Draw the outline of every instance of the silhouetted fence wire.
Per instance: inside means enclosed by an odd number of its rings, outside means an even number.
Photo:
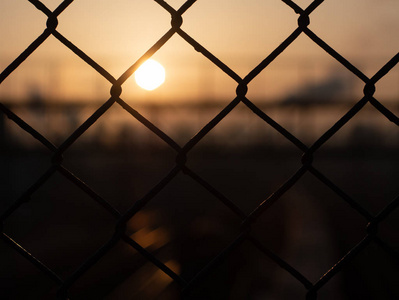
[[[392,57],[372,78],[368,77],[313,32],[308,26],[311,22],[312,12],[322,4],[323,0],[315,0],[304,10],[291,0],[283,0],[298,16],[298,27],[271,53],[243,78],[225,64],[182,29],[184,14],[197,1],[193,0],[186,1],[177,11],[164,1],[154,0],[171,14],[171,27],[165,29],[165,34],[117,79],[60,33],[57,29],[59,15],[63,13],[73,1],[65,0],[53,12],[38,0],[28,1],[47,16],[47,27],[0,75],[0,84],[26,60],[46,39],[52,35],[100,74],[110,83],[110,97],[58,147],[6,106],[0,103],[0,109],[8,118],[42,144],[52,153],[51,165],[34,184],[23,193],[1,216],[2,240],[41,271],[58,286],[57,296],[61,299],[67,299],[69,289],[104,256],[120,242],[124,242],[161,270],[180,286],[182,295],[190,295],[190,291],[243,243],[249,242],[303,285],[307,299],[316,299],[319,290],[372,243],[378,246],[389,256],[399,259],[397,250],[379,236],[378,228],[399,206],[399,197],[395,198],[377,214],[372,214],[313,165],[314,154],[357,114],[369,103],[390,121],[399,126],[399,118],[374,97],[376,85],[399,62],[399,53]],[[305,35],[364,83],[364,96],[360,99],[330,128],[309,147],[273,119],[264,111],[247,98],[248,84],[295,41],[301,35]],[[185,144],[181,146],[154,124],[123,100],[122,88],[124,83],[137,69],[142,63],[153,55],[167,43],[171,37],[175,35],[179,36],[237,83],[236,97],[196,134]],[[240,103],[245,105],[257,116],[303,153],[300,168],[295,172],[248,215],[232,201],[193,170],[186,165],[190,153],[206,135],[237,107]],[[353,213],[362,216],[368,223],[365,236],[316,282],[311,281],[295,268],[252,235],[251,226],[306,174],[311,174],[353,209]],[[222,251],[192,278],[184,278],[175,272],[127,234],[126,227],[129,220],[142,209],[179,174],[181,173],[208,191],[237,216],[243,222],[240,231],[227,247]],[[121,213],[89,186],[75,175],[62,164],[67,150],[94,124],[112,107],[118,105],[146,127],[176,153],[175,165],[165,177],[125,212]],[[62,278],[42,262],[35,258],[35,254],[21,245],[3,230],[8,218],[28,202],[36,191],[53,177],[56,172],[79,188],[116,219],[116,224],[113,236],[72,273],[67,278]]]

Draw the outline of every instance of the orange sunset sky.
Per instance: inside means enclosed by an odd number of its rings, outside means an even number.
[[[282,1],[272,0],[262,1],[258,0],[198,0],[183,16],[182,29],[239,75],[243,77],[269,54],[296,29],[298,15]],[[59,17],[58,31],[117,78],[154,44],[165,33],[170,29],[170,14],[155,1],[147,0],[75,0]],[[326,0],[311,15],[309,28],[338,52],[370,77],[398,52],[399,2],[395,0]],[[20,101],[38,93],[44,98],[62,101],[103,100],[109,96],[110,83],[51,35],[25,62],[0,85],[0,97]],[[124,83],[122,98],[127,101],[199,101],[209,99],[231,100],[235,95],[236,82],[221,71],[179,36],[175,35],[152,57],[166,68],[166,81],[162,86],[151,92],[145,91],[136,85],[132,77]],[[274,101],[300,90],[303,85],[327,81],[333,76],[349,81],[352,86],[345,92],[347,97],[362,97],[362,82],[327,54],[303,34],[296,41],[249,85],[248,97],[265,101]],[[44,31],[47,17],[26,0],[0,1],[0,70],[4,70],[23,50]],[[378,84],[376,96],[391,101],[399,97],[399,73],[397,67]],[[42,2],[53,11],[61,1],[48,0]],[[177,9],[185,2],[168,0],[169,4]],[[298,0],[297,4],[304,8],[312,1]]]

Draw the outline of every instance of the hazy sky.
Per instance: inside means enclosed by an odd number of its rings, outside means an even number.
[[[243,77],[282,42],[297,26],[297,14],[280,0],[198,0],[183,16],[183,30]],[[149,0],[76,0],[60,15],[57,30],[111,73],[114,77],[118,77],[164,34],[170,27],[170,15],[156,2]],[[310,29],[370,77],[398,52],[399,46],[399,1],[395,0],[326,0],[311,15]],[[48,97],[60,99],[83,98],[107,98],[110,85],[100,76],[51,35],[20,68],[0,85],[0,96],[22,97],[31,91],[37,91]],[[122,98],[129,100],[191,101],[205,97],[227,99],[234,98],[236,83],[198,53],[180,37],[176,35],[153,57],[165,66],[167,77],[164,85],[152,92],[144,92],[130,79],[124,84]],[[299,90],[305,83],[322,84],[331,77],[349,78],[354,86],[359,85],[360,81],[332,59],[306,36],[302,34],[274,63],[249,85],[248,97],[271,100]],[[1,71],[45,29],[46,17],[26,0],[1,0],[0,5],[0,65]],[[376,89],[384,97],[398,97],[399,72],[397,68]],[[41,1],[52,10],[62,1],[49,0]],[[170,5],[177,8],[185,1],[169,0]],[[312,1],[298,0],[297,4],[304,8]],[[361,95],[362,88],[357,88],[353,95]]]

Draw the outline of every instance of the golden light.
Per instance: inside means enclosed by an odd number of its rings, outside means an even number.
[[[142,88],[150,91],[155,89],[161,85],[165,80],[165,70],[163,66],[158,62],[152,59],[148,59],[135,71],[134,75],[136,83]]]

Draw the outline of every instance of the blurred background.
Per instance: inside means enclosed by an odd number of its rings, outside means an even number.
[[[309,147],[363,97],[364,83],[302,33],[295,41],[248,85],[247,99]],[[241,103],[188,153],[187,166],[233,202],[247,215],[272,194],[301,167],[302,151]],[[313,284],[365,236],[367,220],[310,173],[305,175],[254,224],[253,236],[298,270]],[[50,37],[0,84],[0,102],[58,147],[97,109],[109,99],[110,83],[54,37]],[[128,235],[188,282],[239,235],[241,220],[215,197],[190,177],[180,173],[128,223]],[[149,192],[175,165],[176,152],[118,105],[114,105],[65,152],[63,165],[122,213]],[[61,174],[55,173],[32,197],[5,221],[4,232],[63,278],[67,278],[114,234],[115,219]],[[123,85],[122,99],[179,144],[183,146],[234,99],[237,83],[176,34],[152,57],[164,66],[166,73],[165,83],[153,91],[146,91],[136,85],[132,76]],[[369,103],[315,153],[313,165],[374,216],[398,195],[399,163],[399,129]],[[244,77],[290,35],[297,28],[297,14],[282,1],[200,0],[184,13],[182,29],[240,76]],[[119,77],[170,29],[170,14],[154,1],[97,1],[81,0],[73,2],[60,16],[57,30],[115,77]],[[336,0],[323,2],[311,15],[309,28],[367,76],[371,77],[398,52],[399,2],[393,0],[377,1]],[[305,288],[247,240],[193,289],[188,299],[304,299]],[[181,299],[179,286],[124,242],[120,243],[71,287],[70,299]],[[0,210],[1,214],[42,176],[51,165],[52,153],[0,112]],[[398,261],[373,242],[319,291],[320,299],[398,299]],[[4,70],[45,28],[47,17],[26,0],[0,2],[0,71]],[[2,241],[0,249],[0,299],[53,299],[58,286]],[[395,114],[399,114],[399,69],[397,65],[376,84],[375,98]],[[399,250],[397,209],[380,226],[379,237],[394,249]],[[61,1],[41,1],[53,11]],[[177,10],[185,1],[169,0],[169,4]],[[295,2],[305,9],[311,2],[303,0]]]

